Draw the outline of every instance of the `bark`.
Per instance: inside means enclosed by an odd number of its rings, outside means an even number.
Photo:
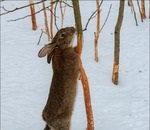
[[[35,9],[34,4],[32,0],[29,0],[30,8],[31,12],[31,16],[32,26],[32,30],[36,30],[37,28],[36,18],[35,13]]]
[[[137,4],[139,9],[139,11],[141,18],[141,22],[143,22],[142,13],[140,7],[139,0],[137,0]]]
[[[128,0],[128,6],[132,6],[132,0]]]
[[[145,6],[145,0],[141,0],[141,7],[142,19],[146,19]]]
[[[119,70],[119,63],[120,49],[120,32],[122,24],[123,19],[124,9],[125,0],[120,0],[120,4],[118,18],[115,28],[115,34],[114,32],[115,36],[115,40],[114,51],[114,60],[113,71],[112,78],[112,82],[116,85],[118,84]]]
[[[75,22],[77,31],[77,51],[79,55],[81,55],[83,44],[83,35],[82,26],[81,17],[79,5],[79,0],[72,0],[73,7],[74,11]]]
[[[90,91],[89,86],[88,79],[86,75],[85,71],[82,65],[82,63],[80,63],[81,73],[81,80],[83,88],[84,95],[84,99],[86,111],[87,121],[87,130],[94,130],[94,124],[93,115],[91,103]],[[79,56],[81,56],[83,44],[83,36],[82,25],[80,11],[79,4],[79,0],[72,0],[73,7],[74,11],[75,23],[76,23],[77,35],[77,40],[78,44],[77,42],[76,52],[77,52]]]
[[[60,2],[60,6],[61,18],[61,27],[63,27],[64,16],[65,14],[66,9],[66,5],[65,3],[64,8],[63,10],[62,0]]]
[[[97,63],[99,59],[98,58],[98,42],[100,31],[100,11],[99,2],[100,4],[99,0],[96,0],[97,12],[97,17],[96,30],[94,43],[95,53],[95,60]]]
[[[54,16],[53,15],[54,11],[52,10],[54,10],[53,5],[52,3],[50,10],[51,10],[50,13],[50,36],[52,40],[54,36],[53,33],[53,26]],[[53,2],[53,0],[50,1]],[[52,14],[52,12],[53,12],[53,13]]]
[[[47,15],[45,5],[44,0],[43,1],[42,3],[44,15],[45,27],[46,32],[48,36],[48,41],[50,41],[50,36],[48,24]]]

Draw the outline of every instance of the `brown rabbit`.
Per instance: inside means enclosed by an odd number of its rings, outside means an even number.
[[[76,31],[74,27],[67,27],[59,30],[56,34],[52,41],[52,43],[46,45],[40,50],[38,55],[39,57],[43,57],[47,55],[47,61],[49,64],[52,58],[52,60],[53,75],[52,79],[49,95],[47,102],[42,114],[43,118],[46,122],[46,126],[44,130],[70,130],[71,119],[77,90],[77,82],[79,75],[80,71],[79,62],[79,58],[74,49],[72,46],[72,42]]]

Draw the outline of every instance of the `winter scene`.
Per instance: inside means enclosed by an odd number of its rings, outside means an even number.
[[[1,130],[149,130],[149,52],[150,11],[150,4],[149,0],[61,0],[23,0],[19,1],[11,0],[0,0],[1,38]]]

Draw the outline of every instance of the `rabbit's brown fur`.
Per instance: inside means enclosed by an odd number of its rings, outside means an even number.
[[[58,30],[58,32],[54,38],[54,40],[60,41],[51,52],[51,53],[47,55],[52,55],[48,61],[52,58],[52,61],[53,75],[50,90],[47,102],[42,114],[43,118],[46,122],[47,124],[44,130],[70,130],[71,117],[72,115],[75,99],[77,91],[77,82],[79,75],[80,70],[79,65],[79,58],[75,51],[74,52],[74,48],[70,45],[73,38],[74,32],[70,33],[72,34],[72,39],[71,39],[70,34],[65,33],[66,37],[63,38],[64,42],[61,41],[56,37],[59,32]],[[68,28],[68,32],[72,32],[71,28],[72,29],[76,30],[72,27]],[[65,31],[65,27],[64,29],[60,34],[64,32]],[[65,41],[67,41],[67,45],[62,45],[62,44],[66,44]],[[61,45],[60,46],[60,42],[62,42]],[[70,38],[69,40],[67,39]],[[38,52],[41,53],[43,52]],[[43,54],[38,54],[41,55]]]

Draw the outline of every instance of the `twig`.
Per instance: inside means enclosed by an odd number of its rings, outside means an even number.
[[[38,41],[37,45],[39,45],[39,44],[41,40],[42,34],[43,36],[43,31],[41,29],[41,34]]]
[[[89,23],[90,21],[93,17],[98,11],[98,10],[99,9],[95,10],[89,18],[86,24],[84,29],[82,30],[85,31],[86,31]],[[100,9],[101,4],[102,6],[103,1],[104,0],[102,0],[99,6]]]
[[[111,3],[109,10],[109,11],[107,15],[106,19],[99,32],[100,33],[104,27],[108,19],[112,5]]]
[[[18,10],[28,7],[31,5],[35,5],[43,2],[41,1],[38,2],[30,4],[24,6],[18,7],[12,10],[8,10],[3,7],[4,10],[8,12],[1,13],[0,16],[10,13],[11,13]],[[46,1],[48,0],[43,0]]]
[[[73,6],[69,5],[67,2],[63,1],[61,2],[63,3],[69,7],[73,8]]]
[[[55,20],[54,18],[55,22],[55,26],[58,31],[59,29],[57,25],[57,24],[56,20],[57,21],[55,16]],[[54,14],[56,15],[56,10],[58,2],[57,2],[54,9]]]
[[[41,38],[44,32],[50,39],[53,39],[49,36],[48,35],[47,33],[42,30],[44,29],[41,29],[41,34],[39,38],[39,40],[37,44],[38,46],[41,40]]]
[[[26,16],[15,19],[11,20],[8,20],[8,22],[17,21],[23,19],[24,19],[33,15],[40,13],[40,12],[44,10],[42,9],[38,11],[31,15],[26,15]],[[48,8],[52,5],[46,7],[44,8]]]
[[[134,7],[132,0],[131,3],[130,3],[133,9],[135,21],[136,22],[136,26],[138,26],[137,18],[136,17],[136,13]]]

